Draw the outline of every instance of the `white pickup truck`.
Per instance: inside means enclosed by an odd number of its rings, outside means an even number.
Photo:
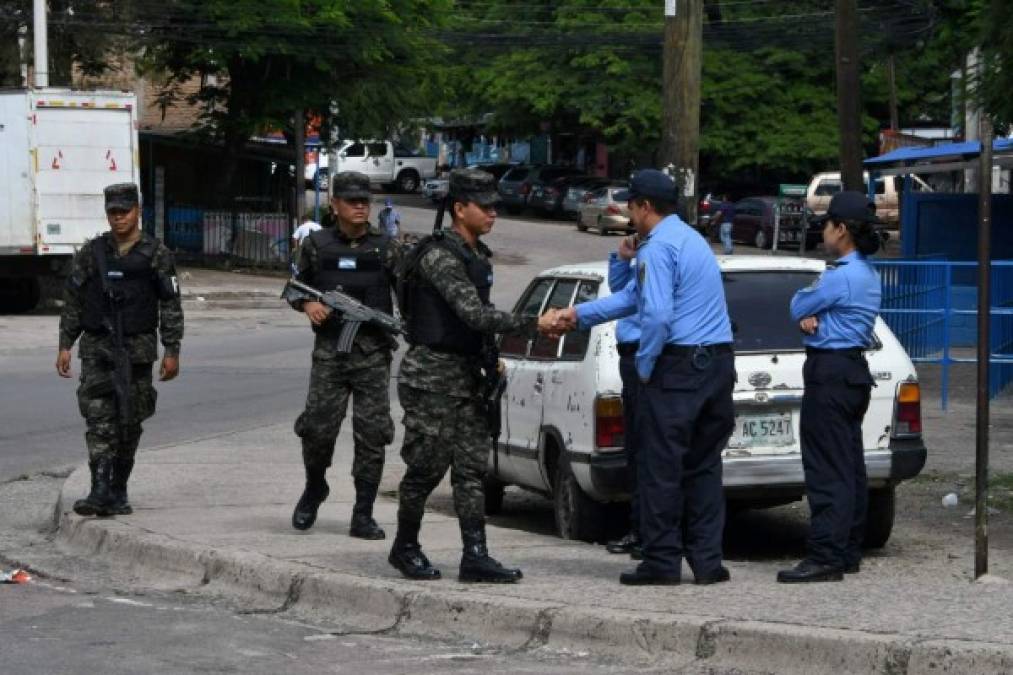
[[[103,202],[103,188],[114,183],[139,181],[136,99],[133,94],[107,91],[86,92],[57,89],[0,91],[0,312],[30,311],[40,300],[40,278],[66,276],[74,253],[87,240],[108,229]]]
[[[393,184],[400,192],[411,193],[416,192],[424,180],[435,176],[437,161],[435,157],[420,156],[416,153],[400,145],[387,141],[360,141],[346,140],[339,143],[336,149],[336,167],[328,166],[327,158],[322,155],[320,169],[326,169],[330,176],[343,171],[356,171],[367,175],[373,185],[386,185]],[[307,166],[307,180],[311,179],[310,170]]]

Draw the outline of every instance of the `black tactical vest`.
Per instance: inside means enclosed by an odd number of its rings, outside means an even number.
[[[339,236],[335,226],[318,230],[310,235],[318,251],[317,267],[313,272],[318,290],[327,291],[338,289],[373,309],[393,314],[390,283],[384,265],[389,238],[385,235],[368,233],[354,249]],[[332,315],[321,327],[314,326],[314,331],[336,336],[340,333],[341,321]]]
[[[109,235],[104,235],[92,241],[93,251],[98,247],[106,247],[107,286],[121,309],[124,335],[134,335],[155,332],[158,324],[158,305],[159,297],[156,277],[152,264],[157,242],[149,238],[143,238],[124,256],[115,256],[108,249]],[[84,305],[82,327],[86,332],[105,333],[107,329],[103,319],[108,318],[112,327],[113,312],[105,296],[96,259],[93,273],[82,285]]]
[[[427,346],[435,350],[466,355],[478,355],[483,349],[485,334],[472,329],[460,319],[436,288],[416,276],[410,291],[410,307],[408,325],[408,342],[413,345]],[[492,265],[485,256],[466,251],[462,245],[446,239],[432,241],[432,246],[440,246],[454,255],[465,265],[467,275],[476,288],[479,297],[483,304],[489,305],[493,278]]]

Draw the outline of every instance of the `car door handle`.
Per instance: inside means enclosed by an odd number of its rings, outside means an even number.
[[[539,372],[536,376],[535,381],[533,386],[535,393],[541,393],[544,388],[544,376]]]

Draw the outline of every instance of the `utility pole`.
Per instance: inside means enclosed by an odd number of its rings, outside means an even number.
[[[839,150],[842,180],[844,189],[865,192],[862,167],[861,115],[859,73],[857,0],[836,0],[835,44],[837,101],[840,143]]]
[[[990,396],[991,314],[991,241],[992,225],[991,206],[993,129],[989,115],[982,113],[980,117],[980,133],[981,147],[978,172],[978,253],[977,336],[977,386],[975,508],[975,580],[988,573],[988,489]]]
[[[661,165],[674,167],[674,175],[679,185],[682,205],[681,216],[690,225],[696,224],[699,163],[703,9],[703,0],[666,0],[663,57],[663,81]]]
[[[289,238],[294,231],[301,223],[306,209],[305,204],[305,117],[303,109],[297,109],[293,115],[294,131],[295,159],[294,163],[295,181],[295,198],[294,202],[295,210],[295,216]]]
[[[49,86],[48,49],[47,20],[47,9],[46,0],[34,0],[33,12],[35,74],[35,87],[44,88]]]
[[[979,48],[975,47],[966,56],[964,73],[963,92],[965,115],[964,125],[965,133],[965,141],[978,140],[981,126],[980,99],[978,92],[978,85],[981,73],[980,54]],[[972,168],[964,171],[965,177],[964,192],[976,192],[979,188],[978,184],[979,174]]]

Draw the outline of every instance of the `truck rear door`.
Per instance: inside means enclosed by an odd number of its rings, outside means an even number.
[[[72,107],[65,102],[37,101],[33,118],[37,168],[36,187],[38,208],[36,224],[41,253],[66,253],[107,228],[102,191],[110,184],[136,181],[135,156],[135,133],[130,106],[111,104],[107,107]]]

